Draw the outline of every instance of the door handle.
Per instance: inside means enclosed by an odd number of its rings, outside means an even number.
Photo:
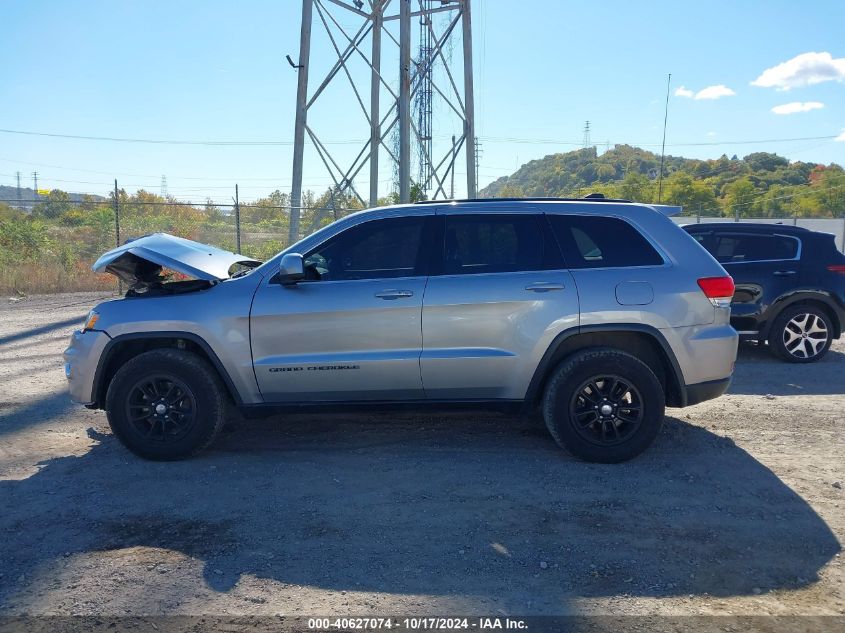
[[[557,290],[561,290],[565,289],[565,285],[561,283],[551,282],[536,282],[526,286],[525,290],[536,292],[545,292]]]
[[[412,297],[414,293],[408,290],[399,290],[391,289],[378,292],[373,295],[377,298],[388,300],[394,300],[400,298]]]
[[[788,276],[795,275],[797,271],[791,270],[780,270],[773,273],[776,276]]]

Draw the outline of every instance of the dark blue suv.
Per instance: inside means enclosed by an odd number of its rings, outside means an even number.
[[[736,288],[731,307],[731,323],[742,339],[768,343],[772,352],[783,360],[800,363],[816,361],[827,353],[833,339],[840,337],[845,323],[845,256],[837,250],[833,235],[788,225],[726,222],[689,225],[684,227],[733,277]]]

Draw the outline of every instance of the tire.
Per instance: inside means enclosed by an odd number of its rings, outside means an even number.
[[[208,447],[219,433],[226,419],[227,401],[223,385],[214,369],[203,359],[194,353],[173,349],[159,349],[143,353],[126,362],[116,373],[110,383],[106,396],[105,408],[110,426],[114,434],[130,451],[143,458],[158,461],[178,460],[196,455]],[[158,410],[154,404],[160,404],[163,408]]]
[[[594,348],[577,353],[563,361],[549,379],[544,395],[543,412],[547,428],[556,442],[575,457],[589,462],[616,463],[632,459],[650,446],[659,432],[665,412],[665,394],[662,385],[650,367],[631,354],[611,348]]]
[[[830,317],[821,309],[811,305],[796,305],[783,310],[774,320],[768,338],[770,349],[776,357],[787,362],[800,363],[814,362],[822,358],[829,350],[833,340],[833,329]]]

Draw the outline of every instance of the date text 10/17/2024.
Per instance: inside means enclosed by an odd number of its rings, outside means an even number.
[[[355,630],[367,631],[386,630],[409,631],[486,630],[528,630],[528,625],[524,620],[508,618],[492,617],[460,618],[436,617],[408,617],[392,618],[362,617],[332,618],[309,618],[307,625],[309,630],[316,631]]]

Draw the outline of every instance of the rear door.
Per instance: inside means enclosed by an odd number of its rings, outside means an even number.
[[[536,213],[516,213],[505,210],[488,213],[466,213],[466,206],[440,210],[438,252],[426,290],[423,308],[423,348],[420,365],[426,397],[439,400],[490,399],[522,399],[540,358],[559,331],[578,326],[578,297],[572,277],[566,268],[543,215]]]
[[[698,234],[694,235],[733,278],[736,288],[731,307],[731,322],[739,332],[756,332],[759,327],[759,320],[771,303],[800,284],[801,266],[800,256],[801,244],[799,238],[788,235],[760,233],[748,231],[731,231],[715,230],[701,239]]]

